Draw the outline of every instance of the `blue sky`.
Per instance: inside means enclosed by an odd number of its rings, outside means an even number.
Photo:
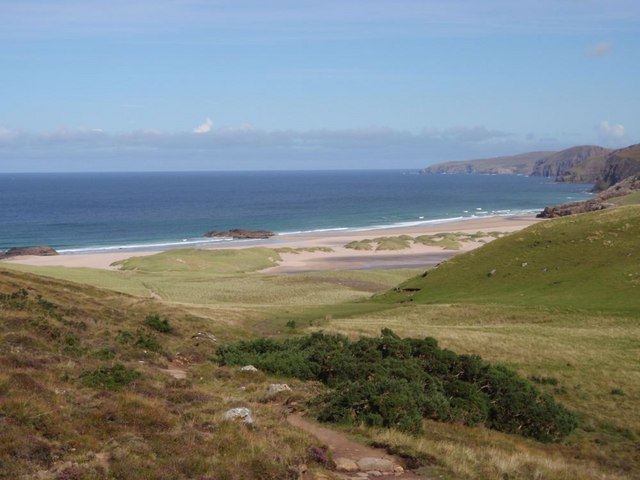
[[[584,143],[618,147],[640,142],[640,3],[636,0],[519,0],[320,0],[109,0],[0,0],[0,171],[207,170],[365,168],[417,168],[440,161],[475,158],[537,150],[556,150]]]

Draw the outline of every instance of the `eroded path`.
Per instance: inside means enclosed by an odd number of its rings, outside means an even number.
[[[336,465],[339,478],[364,480],[368,478],[408,480],[413,479],[427,479],[431,477],[418,476],[412,472],[404,470],[404,462],[400,457],[388,454],[385,450],[366,446],[355,442],[342,433],[319,425],[305,418],[299,414],[292,414],[287,417],[288,423],[307,432],[329,447]]]

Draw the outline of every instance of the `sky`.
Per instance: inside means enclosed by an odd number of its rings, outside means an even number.
[[[640,142],[640,2],[633,0],[131,0],[0,0],[0,172],[223,170],[419,168],[442,161],[471,159],[592,144],[616,148]]]

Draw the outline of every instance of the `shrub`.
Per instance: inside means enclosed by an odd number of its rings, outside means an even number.
[[[136,339],[134,345],[138,348],[154,352],[161,350],[161,346],[153,335],[149,335],[142,331],[138,331],[136,334]]]
[[[461,355],[439,347],[435,338],[402,339],[386,328],[379,338],[361,338],[353,342],[344,336],[318,333],[292,339],[279,340],[263,339],[221,346],[216,357],[221,365],[240,365],[251,364],[266,372],[278,375],[320,381],[332,389],[318,403],[318,416],[321,421],[345,423],[364,423],[371,426],[390,427],[414,433],[421,431],[423,418],[485,425],[504,432],[515,433],[545,441],[552,441],[563,437],[577,426],[576,416],[557,403],[549,395],[541,395],[534,385],[506,367],[491,365],[477,356]]]
[[[169,333],[173,331],[173,326],[171,326],[167,318],[163,318],[157,313],[153,313],[146,316],[144,321],[144,325],[148,327],[161,333]]]
[[[135,370],[127,367],[121,364],[117,364],[112,367],[107,367],[103,366],[91,371],[85,371],[80,376],[82,383],[86,386],[99,389],[108,390],[118,390],[127,385],[140,378],[141,374]]]

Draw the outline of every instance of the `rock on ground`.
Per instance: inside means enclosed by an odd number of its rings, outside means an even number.
[[[282,392],[290,392],[291,388],[286,384],[271,384],[268,389],[265,395],[265,399],[269,400],[273,398]]]
[[[231,409],[225,412],[224,416],[224,420],[229,421],[242,421],[248,425],[253,425],[254,421],[251,411],[247,408],[243,407]]]

